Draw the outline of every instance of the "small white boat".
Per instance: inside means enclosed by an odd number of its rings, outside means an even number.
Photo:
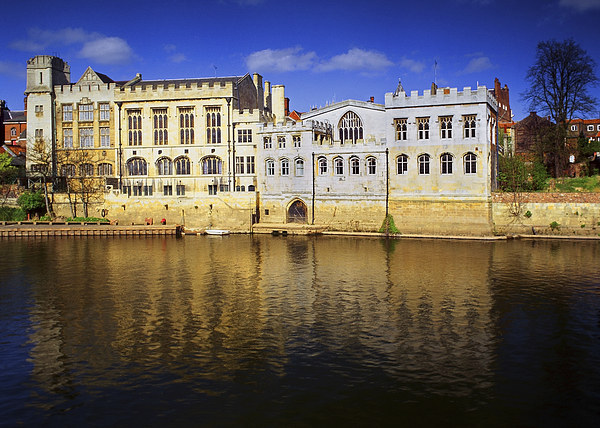
[[[204,232],[209,235],[227,235],[231,232],[229,230],[215,229],[208,229]]]

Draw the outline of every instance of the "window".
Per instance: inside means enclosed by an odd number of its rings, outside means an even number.
[[[318,160],[318,165],[319,175],[326,175],[327,173],[327,161],[325,157],[320,157]]]
[[[194,112],[193,108],[180,108],[179,111],[180,133],[180,144],[194,144]]]
[[[362,122],[360,118],[355,112],[349,111],[341,118],[338,125],[339,131],[339,135],[341,144],[347,143],[351,143],[355,144],[359,140],[363,140],[363,126]]]
[[[11,137],[15,137],[17,132],[15,127],[12,127],[10,131],[10,133]]]
[[[477,172],[477,156],[473,153],[467,153],[464,157],[464,170],[465,174],[476,174]]]
[[[75,165],[71,164],[63,164],[61,168],[61,175],[65,177],[72,177],[76,175],[76,169]]]
[[[132,158],[127,161],[127,169],[128,175],[133,176],[147,175],[147,163],[145,159],[141,158]]]
[[[370,157],[368,158],[367,159],[367,174],[370,175],[375,175],[376,173],[376,171],[377,161],[375,157]]]
[[[570,129],[572,130],[570,131],[577,131],[578,129],[578,125],[571,125]]]
[[[301,147],[301,136],[299,135],[294,135],[293,137],[292,135],[293,144],[295,148]]]
[[[166,196],[172,196],[173,192],[173,190],[172,185],[164,185],[163,188],[163,195]]]
[[[300,158],[299,158],[295,160],[295,176],[301,177],[304,176],[304,160]]]
[[[83,148],[89,148],[94,147],[94,141],[93,128],[80,128],[79,131],[79,139],[80,147]]]
[[[43,105],[36,105],[35,107],[35,111],[36,115],[39,114],[43,114]]]
[[[93,113],[93,104],[82,104],[80,105],[79,106],[79,121],[92,121],[94,120]]]
[[[439,118],[440,126],[440,137],[443,139],[448,139],[452,138],[452,117],[450,116],[448,117],[441,117]]]
[[[185,195],[186,187],[185,185],[181,184],[177,184],[176,187],[176,195],[179,196],[183,196]]]
[[[598,125],[597,126],[597,130],[600,131],[600,124]]]
[[[63,121],[69,122],[73,120],[73,105],[71,104],[66,104],[62,106],[63,112]]]
[[[142,121],[141,110],[128,110],[128,144],[131,146],[135,146],[142,145]]]
[[[105,103],[101,103],[103,104],[99,104],[99,109],[100,121],[109,121],[110,119],[110,108],[109,104]]]
[[[359,175],[360,173],[360,162],[358,157],[355,156],[350,159],[350,174],[353,175]]]
[[[396,119],[394,120],[396,136],[396,140],[407,140],[407,121],[406,117],[401,119]]]
[[[274,160],[270,159],[267,159],[266,162],[266,175],[269,176],[274,176],[275,174],[275,165]]]
[[[252,130],[250,129],[238,129],[238,142],[243,143],[252,143]]]
[[[281,149],[285,148],[286,146],[286,137],[284,136],[278,136],[277,138],[278,144],[278,148]]]
[[[167,129],[168,125],[167,114],[167,108],[163,109],[153,109],[153,118],[154,140],[153,138],[154,145],[164,145],[168,144],[168,133]]]
[[[209,185],[208,187],[208,191],[209,195],[216,195],[218,192],[218,186],[216,185]]]
[[[282,176],[288,176],[290,171],[289,170],[289,160],[285,158],[280,160],[280,172]]]
[[[263,142],[265,150],[266,149],[271,149],[272,147],[272,142],[271,137],[263,137]]]
[[[336,157],[333,162],[334,166],[334,171],[335,175],[343,175],[344,173],[344,162],[342,158],[340,157]]]
[[[244,156],[236,156],[235,161],[235,168],[236,174],[244,174],[245,169],[244,166],[245,166],[244,161]]]
[[[255,191],[255,186],[253,185],[249,185],[247,189],[249,191],[247,192],[251,192]]]
[[[425,117],[427,118],[417,118],[418,138],[420,140],[425,140],[429,139],[429,117]]]
[[[587,127],[587,131],[594,131],[594,125],[588,125]]]
[[[110,129],[106,127],[102,127],[104,128],[100,128],[100,146],[103,147],[110,147]]]
[[[402,154],[397,157],[397,174],[402,175],[407,174],[408,168],[408,156],[404,154]]]
[[[162,176],[163,175],[172,175],[173,173],[173,164],[170,158],[166,157],[161,157],[163,158],[159,158],[156,162],[157,174]]]
[[[71,128],[64,128],[63,131],[63,147],[66,148],[73,148],[73,129]]]
[[[93,176],[94,174],[94,168],[93,164],[89,163],[84,163],[80,165],[80,175],[83,176]]]
[[[185,156],[181,156],[181,157],[176,158],[174,162],[175,166],[175,173],[178,175],[187,175],[191,174],[190,162],[189,158]]]
[[[453,157],[452,155],[448,153],[443,153],[440,158],[441,166],[441,174],[446,175],[452,174],[453,172]]]
[[[214,175],[222,173],[222,163],[221,159],[215,156],[207,156],[202,161],[202,173],[205,175]]]
[[[464,136],[464,138],[474,138],[476,135],[476,116],[474,115],[466,115],[468,116],[463,116]]]
[[[38,129],[40,128],[36,129],[35,128],[34,135],[36,140],[42,139],[43,137],[43,129]]]
[[[98,176],[110,176],[113,174],[112,169],[112,164],[108,163],[100,163],[98,166]]]
[[[206,107],[206,140],[207,144],[221,144],[221,120],[220,107]]]
[[[254,174],[255,172],[255,157],[253,156],[247,156],[246,159],[246,172],[249,174]]]
[[[419,174],[422,175],[429,175],[430,173],[430,156],[427,154],[423,154],[418,157]]]

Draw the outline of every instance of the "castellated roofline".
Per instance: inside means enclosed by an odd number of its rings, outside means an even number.
[[[457,88],[439,88],[433,95],[431,90],[424,90],[420,95],[418,91],[411,91],[409,95],[402,91],[394,93],[390,92],[385,94],[385,108],[438,105],[464,104],[485,102],[495,109],[498,109],[498,102],[491,92],[486,86],[478,86],[476,90],[469,87],[465,87],[459,92]]]

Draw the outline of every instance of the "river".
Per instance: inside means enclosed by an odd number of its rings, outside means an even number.
[[[0,239],[4,259],[0,265],[0,425],[91,426],[402,426],[589,426],[600,420],[600,242],[546,241],[515,241],[493,242],[427,240],[393,240],[345,237],[285,237],[234,235],[221,237]]]

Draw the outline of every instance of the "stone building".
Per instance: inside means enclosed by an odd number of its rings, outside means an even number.
[[[144,80],[140,74],[129,81],[117,82],[89,68],[76,83],[70,83],[70,66],[57,57],[37,56],[28,61],[27,87],[28,125],[34,138],[43,138],[55,152],[54,173],[58,176],[85,174],[104,178],[104,196],[96,211],[125,223],[155,218],[200,229],[214,227],[249,231],[253,223],[275,224],[293,222],[322,225],[341,230],[377,231],[387,213],[391,213],[402,231],[477,234],[490,232],[490,199],[496,176],[498,104],[492,92],[482,85],[476,89],[439,88],[407,94],[400,84],[395,92],[386,94],[384,105],[369,101],[347,100],[302,113],[290,112],[283,85],[272,85],[259,75],[168,80]],[[78,151],[93,153],[90,163],[76,169],[63,154]]]

